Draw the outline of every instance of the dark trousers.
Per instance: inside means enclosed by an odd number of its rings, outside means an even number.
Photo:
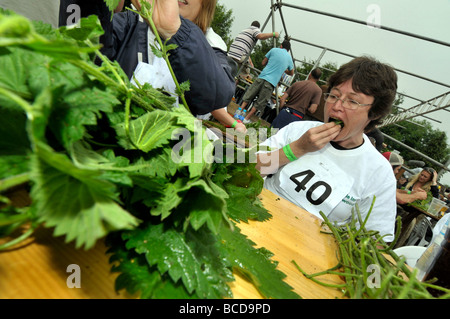
[[[304,114],[296,110],[289,107],[285,107],[280,110],[280,111],[278,115],[273,121],[271,127],[280,129],[290,123],[303,120]]]

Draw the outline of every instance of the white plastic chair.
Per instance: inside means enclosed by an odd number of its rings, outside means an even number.
[[[422,215],[417,218],[416,224],[409,237],[405,245],[406,246],[420,246],[424,247],[428,246],[429,243],[430,242],[426,240],[427,230],[429,229],[432,231],[433,228],[430,221],[424,216]]]

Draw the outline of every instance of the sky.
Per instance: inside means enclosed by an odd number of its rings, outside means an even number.
[[[280,3],[287,4],[370,23],[447,43],[447,46],[371,26],[352,22],[282,5],[281,10],[289,37],[317,45],[317,47],[291,40],[292,53],[296,59],[310,61],[319,59],[324,47],[354,56],[370,55],[398,70],[398,91],[413,98],[406,97],[401,107],[410,108],[420,103],[412,97],[425,101],[450,91],[450,8],[450,0],[394,0],[287,0]],[[271,0],[219,0],[220,4],[233,11],[232,37],[250,25],[252,21],[258,20],[262,27],[270,16],[263,32],[272,32]],[[433,127],[447,133],[447,143],[450,144],[450,106],[449,111],[443,110],[430,113],[425,115],[435,121],[418,116],[419,120],[427,119]],[[321,64],[331,62],[340,65],[349,61],[351,57],[326,50],[321,60]],[[283,30],[282,37],[286,35],[280,16],[280,9],[274,12],[275,20],[275,32]],[[450,173],[446,172],[439,182],[450,185]],[[438,84],[406,74],[411,73],[445,85]]]

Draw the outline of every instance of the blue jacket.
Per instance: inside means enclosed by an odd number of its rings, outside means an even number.
[[[181,17],[181,26],[175,35],[169,40],[167,44],[176,44],[177,48],[170,51],[169,60],[179,83],[190,81],[190,90],[185,93],[187,103],[193,115],[201,115],[223,107],[227,106],[231,100],[235,90],[235,83],[232,74],[232,68],[229,64],[226,53],[219,49],[210,46],[200,28],[190,21]],[[147,35],[148,25],[144,22],[139,21],[139,16],[133,12],[128,11],[115,14],[111,22],[112,26],[112,33],[106,34],[102,39],[103,47],[102,52],[112,60],[117,60],[127,75],[131,77],[138,63],[138,53],[142,54],[142,62],[148,62],[148,47]]]

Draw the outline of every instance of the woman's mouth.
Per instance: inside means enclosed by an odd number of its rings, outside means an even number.
[[[339,119],[334,117],[330,117],[329,120],[329,122],[333,122],[336,123],[336,124],[341,126],[342,129],[344,127],[344,123],[343,121]]]

